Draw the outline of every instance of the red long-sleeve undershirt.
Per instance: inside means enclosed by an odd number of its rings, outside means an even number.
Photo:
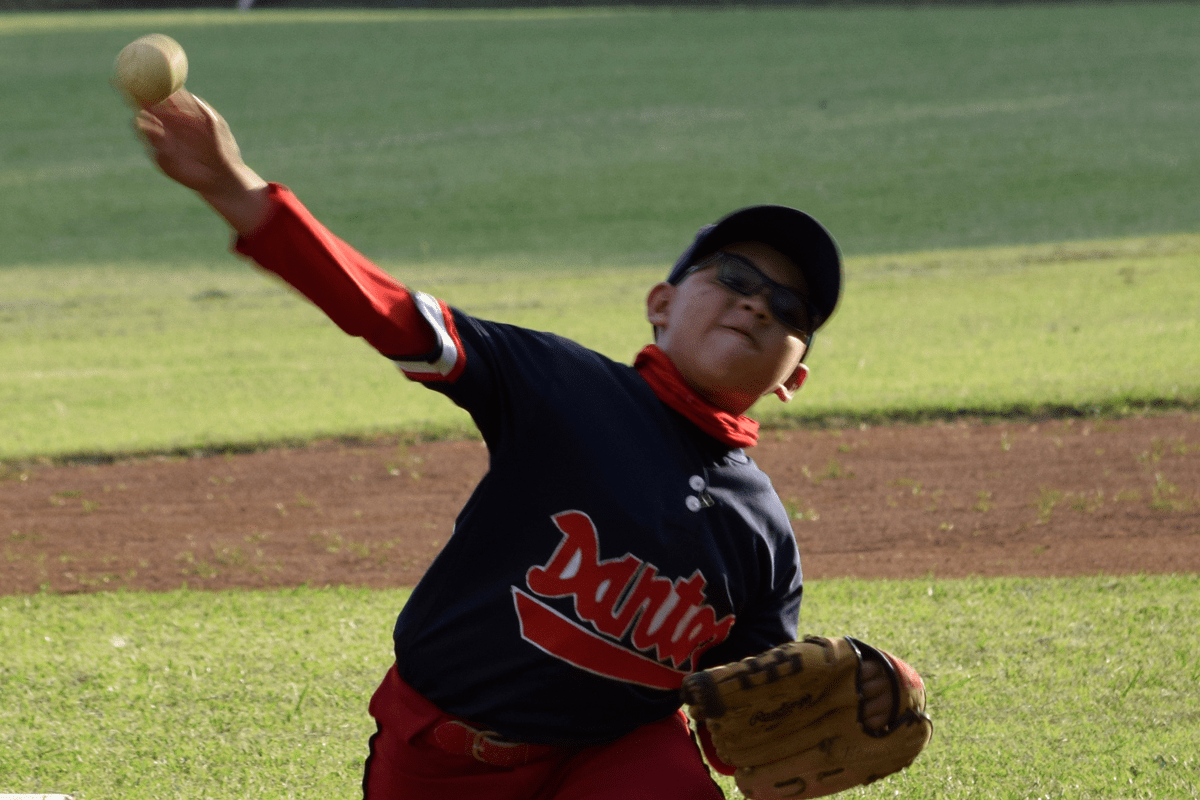
[[[265,269],[280,276],[317,306],[348,335],[361,337],[383,354],[390,356],[417,356],[430,352],[436,345],[435,334],[419,313],[409,290],[316,220],[290,190],[278,184],[270,184],[269,191],[272,209],[266,221],[250,235],[238,237],[234,250],[252,259]]]

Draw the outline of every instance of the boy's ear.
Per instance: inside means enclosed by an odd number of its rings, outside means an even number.
[[[669,308],[676,289],[675,285],[665,282],[661,282],[652,287],[647,297],[647,319],[654,327],[665,327],[669,317]]]
[[[775,394],[783,402],[788,402],[800,388],[808,377],[809,369],[804,363],[800,363],[786,381],[775,389]]]

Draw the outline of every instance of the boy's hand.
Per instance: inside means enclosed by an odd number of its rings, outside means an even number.
[[[682,692],[693,718],[706,721],[718,758],[734,768],[737,784],[746,797],[761,800],[820,797],[874,781],[909,766],[932,736],[932,726],[925,712],[925,691],[920,677],[903,662],[856,640],[811,637],[774,648],[757,657],[690,675],[685,679]]]
[[[198,193],[240,233],[251,233],[265,218],[269,207],[266,182],[245,164],[228,124],[211,106],[184,89],[177,92],[161,103],[139,112],[134,122],[135,129],[146,146],[150,157],[167,176]]]

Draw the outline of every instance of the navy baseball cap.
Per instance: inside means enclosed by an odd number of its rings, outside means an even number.
[[[794,208],[778,205],[757,205],[735,211],[717,222],[700,229],[691,245],[685,250],[673,267],[667,278],[667,283],[676,284],[683,278],[687,268],[729,245],[744,241],[755,241],[771,246],[790,259],[801,270],[810,292],[809,299],[818,314],[817,325],[818,329],[832,315],[840,296],[842,284],[841,258],[835,241],[825,228],[811,216]]]

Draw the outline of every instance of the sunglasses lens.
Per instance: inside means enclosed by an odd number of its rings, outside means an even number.
[[[761,290],[764,285],[762,278],[754,268],[737,260],[726,258],[720,262],[718,269],[718,280],[729,289],[743,296],[751,295]]]
[[[750,296],[760,291],[765,287],[769,287],[768,306],[773,316],[783,325],[806,335],[813,333],[812,318],[807,305],[802,298],[789,288],[774,283],[765,278],[755,267],[736,258],[726,257],[719,262],[717,276],[719,281],[730,290],[744,296]]]
[[[792,292],[784,289],[776,288],[770,293],[769,306],[772,313],[779,322],[787,327],[807,335],[813,331],[811,316],[805,304]]]

